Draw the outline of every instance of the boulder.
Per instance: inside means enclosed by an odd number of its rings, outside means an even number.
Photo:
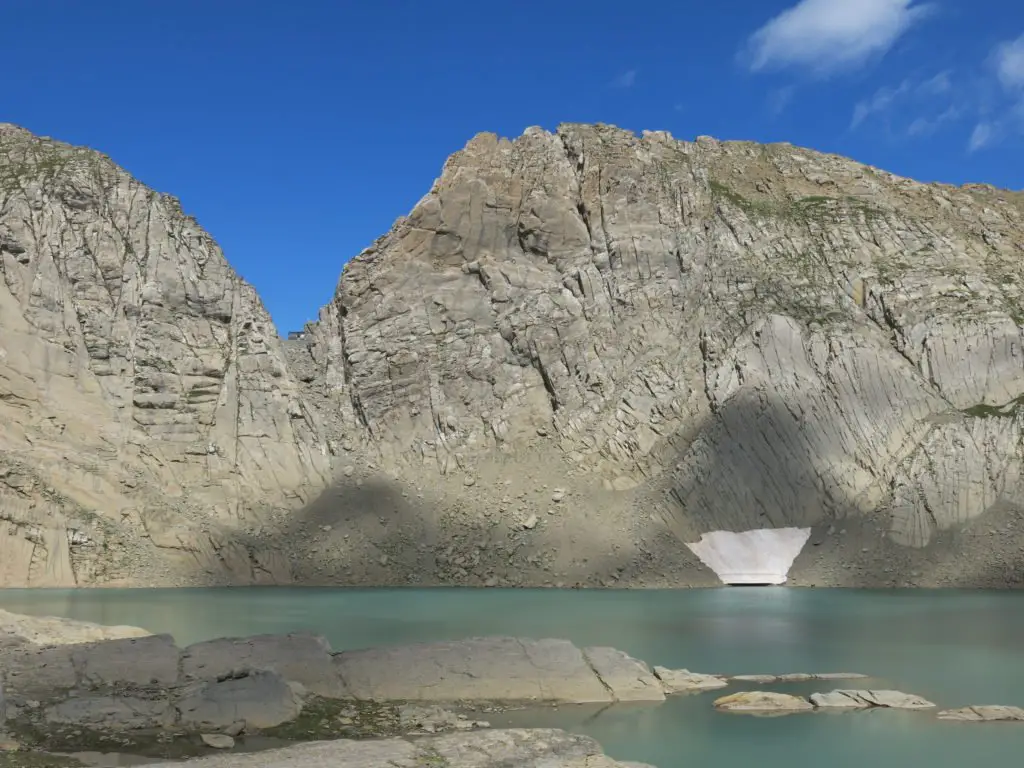
[[[724,711],[746,713],[793,713],[811,711],[815,708],[806,699],[788,694],[764,691],[737,692],[720,698],[714,702],[715,708]]]
[[[691,672],[685,669],[675,670],[659,666],[654,666],[654,673],[660,681],[665,693],[672,694],[704,691],[717,689],[728,686],[728,680],[718,676]]]

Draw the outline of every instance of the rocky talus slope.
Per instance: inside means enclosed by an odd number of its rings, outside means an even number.
[[[675,139],[662,132],[639,136],[607,126],[566,125],[553,134],[534,127],[513,141],[482,133],[449,160],[431,190],[392,230],[345,266],[335,297],[300,342],[278,342],[257,297],[229,269],[213,242],[168,198],[148,191],[98,155],[5,129],[0,234],[5,279],[2,444],[7,447],[3,516],[13,522],[2,545],[22,553],[3,578],[166,583],[295,579],[333,583],[603,584],[717,584],[684,544],[712,531],[805,526],[813,534],[789,575],[796,584],[1016,585],[1024,573],[1024,195],[987,188],[920,184],[846,159],[784,145]],[[89,556],[104,545],[118,556]]]

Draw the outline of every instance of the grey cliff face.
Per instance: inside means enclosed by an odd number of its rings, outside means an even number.
[[[308,488],[322,485],[330,475],[319,424],[304,406],[285,364],[275,330],[255,291],[235,274],[216,245],[172,198],[150,191],[100,154],[37,137],[11,126],[0,126],[0,384],[0,582],[10,585],[60,585],[131,578],[156,547],[188,569],[238,571],[244,578],[259,580],[260,572],[280,567],[264,554],[231,544],[232,531],[290,505]]]
[[[100,536],[123,555],[117,578],[134,579],[134,558],[160,548],[159,562],[229,573],[241,581],[297,578],[353,583],[585,583],[602,568],[625,584],[644,562],[668,583],[700,583],[701,568],[682,545],[710,531],[810,526],[821,561],[797,560],[797,580],[827,584],[829,557],[853,568],[861,550],[886,561],[932,549],[978,524],[999,532],[998,568],[1024,551],[1024,477],[1024,196],[987,187],[925,185],[844,159],[793,147],[630,133],[607,126],[566,125],[553,134],[534,127],[513,141],[482,133],[451,158],[427,195],[384,236],[345,266],[334,298],[300,342],[279,342],[259,299],[231,270],[214,243],[171,199],[149,191],[101,156],[4,128],[0,158],[0,246],[6,289],[0,287],[4,351],[0,372],[6,533],[3,581],[40,583],[43,562],[51,581],[110,579],[74,538]],[[962,537],[959,551],[987,556],[998,549]],[[386,478],[387,493],[373,493],[372,471]],[[851,544],[832,546],[848,527]],[[865,565],[865,579],[887,579]]]
[[[532,128],[513,142],[483,133],[448,161],[440,178],[407,218],[346,266],[333,304],[321,314],[314,350],[348,430],[374,442],[391,462],[435,462],[443,473],[489,450],[518,451],[547,432],[559,451],[615,489],[656,486],[667,494],[660,506],[679,535],[693,538],[709,530],[806,525],[885,510],[890,539],[904,546],[924,547],[939,533],[1002,504],[1020,504],[1024,386],[1022,269],[1024,260],[1024,200],[1011,192],[921,184],[839,158],[783,145],[676,141],[663,132],[637,136],[611,127],[568,125],[553,134]]]

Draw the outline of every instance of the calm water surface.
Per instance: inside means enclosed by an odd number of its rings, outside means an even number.
[[[1024,593],[937,591],[856,591],[771,588],[657,591],[249,588],[188,590],[0,590],[0,608],[23,613],[61,616],[109,624],[131,624],[173,634],[181,644],[222,636],[307,630],[324,634],[336,650],[494,634],[567,638],[579,645],[612,645],[652,664],[730,674],[849,671],[876,675],[871,687],[891,687],[925,696],[944,708],[978,704],[1024,704]],[[662,768],[698,766],[778,768],[800,766],[907,768],[992,768],[1024,764],[1024,723],[965,724],[936,721],[932,714],[889,711],[754,718],[714,713],[711,694],[673,699],[659,706],[618,707],[601,711],[571,707],[540,713],[516,713],[490,718],[493,724],[557,726],[594,736],[614,758],[646,761]],[[821,682],[774,688],[803,694],[844,685]]]

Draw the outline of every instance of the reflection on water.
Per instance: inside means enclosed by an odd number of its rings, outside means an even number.
[[[786,588],[642,591],[251,588],[206,590],[0,590],[0,607],[17,612],[62,616],[111,624],[132,624],[172,634],[183,644],[219,636],[294,631],[321,632],[339,649],[495,634],[567,638],[581,645],[613,645],[653,664],[717,673],[860,672],[876,675],[872,687],[891,687],[922,695],[948,708],[973,704],[1024,704],[1024,594],[991,592],[794,590]],[[721,715],[711,708],[715,693],[673,699],[663,705],[528,711],[486,716],[495,725],[552,725],[592,735],[615,757],[646,761],[663,768],[705,765],[770,768],[827,763],[830,768],[928,766],[932,768],[984,768],[1019,764],[1024,750],[1024,725],[952,723],[935,720],[934,713],[882,711],[761,718]],[[778,690],[807,693],[851,684],[819,682],[778,686]]]

